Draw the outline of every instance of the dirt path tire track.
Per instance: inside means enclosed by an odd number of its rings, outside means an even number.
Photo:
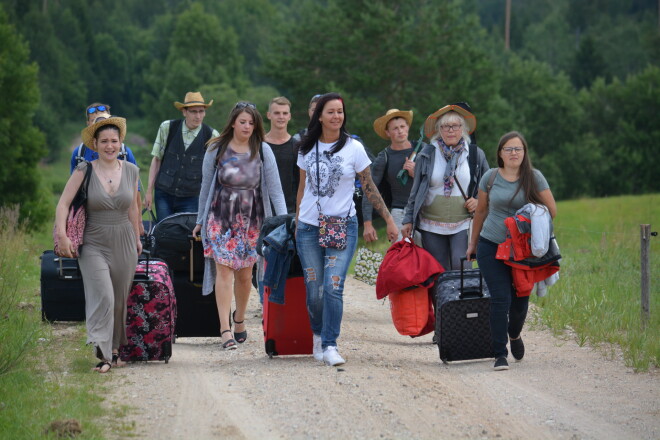
[[[524,334],[527,352],[524,362],[512,363],[507,372],[492,372],[492,360],[442,364],[430,335],[417,339],[400,336],[392,326],[387,302],[377,301],[372,287],[350,278],[346,286],[343,324],[339,347],[348,364],[340,368],[326,367],[309,356],[268,359],[263,350],[263,339],[260,325],[258,295],[252,294],[248,315],[249,340],[236,351],[223,352],[216,338],[181,338],[175,345],[171,363],[131,364],[124,368],[113,370],[113,391],[107,402],[122,402],[133,406],[127,417],[136,423],[136,435],[146,439],[307,439],[344,438],[575,439],[660,439],[660,395],[657,372],[635,374],[618,359],[608,360],[595,350],[579,347],[573,342],[554,338],[548,331],[525,329]]]

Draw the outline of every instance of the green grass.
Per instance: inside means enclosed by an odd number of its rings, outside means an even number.
[[[108,416],[116,414],[122,409],[103,404],[103,396],[113,379],[111,375],[101,376],[91,370],[94,360],[91,347],[85,346],[85,324],[50,324],[41,322],[39,287],[41,246],[34,239],[15,227],[16,213],[9,211],[0,211],[0,332],[0,430],[3,438],[19,439],[56,438],[53,434],[43,435],[45,428],[54,420],[77,419],[82,427],[82,433],[75,438],[86,439],[101,439],[109,428]]]
[[[606,355],[613,355],[619,347],[627,365],[641,372],[660,365],[660,237],[651,238],[651,317],[645,330],[641,326],[640,224],[652,224],[652,230],[660,230],[660,194],[566,201],[558,203],[558,213],[555,223],[555,233],[562,255],[560,279],[545,298],[532,297],[532,301],[538,306],[538,319],[558,335],[573,337],[581,345],[587,344],[600,348]],[[383,252],[390,246],[385,239],[385,228],[382,222],[376,226],[381,239],[369,248]],[[365,245],[360,233],[359,246]],[[536,320],[530,317],[530,325]]]
[[[626,364],[642,372],[660,365],[660,277],[657,270],[660,262],[660,238],[651,239],[651,317],[645,330],[641,323],[640,224],[652,224],[652,229],[658,230],[660,215],[660,195],[643,195],[569,201],[559,203],[555,231],[563,257],[559,283],[551,289],[548,297],[536,300],[543,322],[557,332],[572,331],[579,343],[597,346],[607,353],[613,353],[616,346],[623,351]]]

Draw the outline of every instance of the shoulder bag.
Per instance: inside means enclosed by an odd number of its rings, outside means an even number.
[[[87,162],[87,167],[84,178],[76,195],[71,203],[66,223],[66,234],[75,248],[74,257],[78,257],[79,252],[79,248],[83,243],[83,237],[87,218],[86,205],[88,189],[92,168],[91,162]],[[55,225],[53,231],[54,249],[54,253],[59,256],[63,256],[59,247],[59,242]]]

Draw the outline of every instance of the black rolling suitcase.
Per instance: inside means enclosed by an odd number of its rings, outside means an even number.
[[[440,359],[445,362],[486,358],[494,358],[490,328],[490,294],[479,269],[463,270],[464,257],[461,262],[461,270],[455,271],[447,271],[439,276],[433,289],[436,300],[436,325],[435,334],[439,349]]]
[[[52,250],[46,250],[41,256],[41,273],[40,278],[42,319],[50,321],[85,321],[85,299],[83,282],[77,259],[60,257],[56,256]]]
[[[154,246],[151,254],[153,258],[158,258],[166,261],[170,269],[175,273],[203,273],[204,267],[203,251],[200,243],[199,249],[201,253],[199,259],[191,260],[191,249],[192,247],[190,239],[191,234],[196,225],[197,212],[191,212],[189,213],[178,213],[171,215],[160,221],[153,227]],[[195,265],[191,270],[191,264]]]
[[[214,292],[206,296],[202,295],[202,285],[204,270],[204,262],[203,247],[201,241],[192,240],[192,232],[196,224],[197,213],[177,213],[167,217],[155,225],[153,229],[154,245],[153,255],[167,262],[172,274],[172,280],[177,303],[178,312],[175,331],[176,337],[209,337],[220,336],[220,325],[218,315],[217,304]]]

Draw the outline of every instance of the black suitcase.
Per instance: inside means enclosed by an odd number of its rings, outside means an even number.
[[[175,331],[176,337],[220,337],[220,326],[215,291],[206,296],[202,295],[202,287],[201,282],[192,281],[187,273],[175,273],[173,277],[174,290],[177,302],[177,318]]]
[[[169,216],[157,223],[153,228],[154,245],[151,256],[166,261],[170,269],[175,273],[194,273],[198,274],[203,273],[204,267],[203,249],[200,242],[193,250],[198,253],[200,258],[191,259],[191,250],[192,248],[190,238],[192,232],[196,225],[197,212],[190,213],[177,213]]]
[[[444,363],[453,361],[477,359],[494,357],[490,327],[490,294],[479,269],[462,270],[465,257],[461,262],[461,270],[455,271],[447,271],[439,276],[433,288],[433,292],[436,299],[436,321],[435,338],[438,343],[440,358]]]
[[[83,282],[77,259],[60,257],[56,256],[52,250],[46,250],[41,256],[41,273],[40,278],[42,319],[49,321],[85,321],[85,299]]]

